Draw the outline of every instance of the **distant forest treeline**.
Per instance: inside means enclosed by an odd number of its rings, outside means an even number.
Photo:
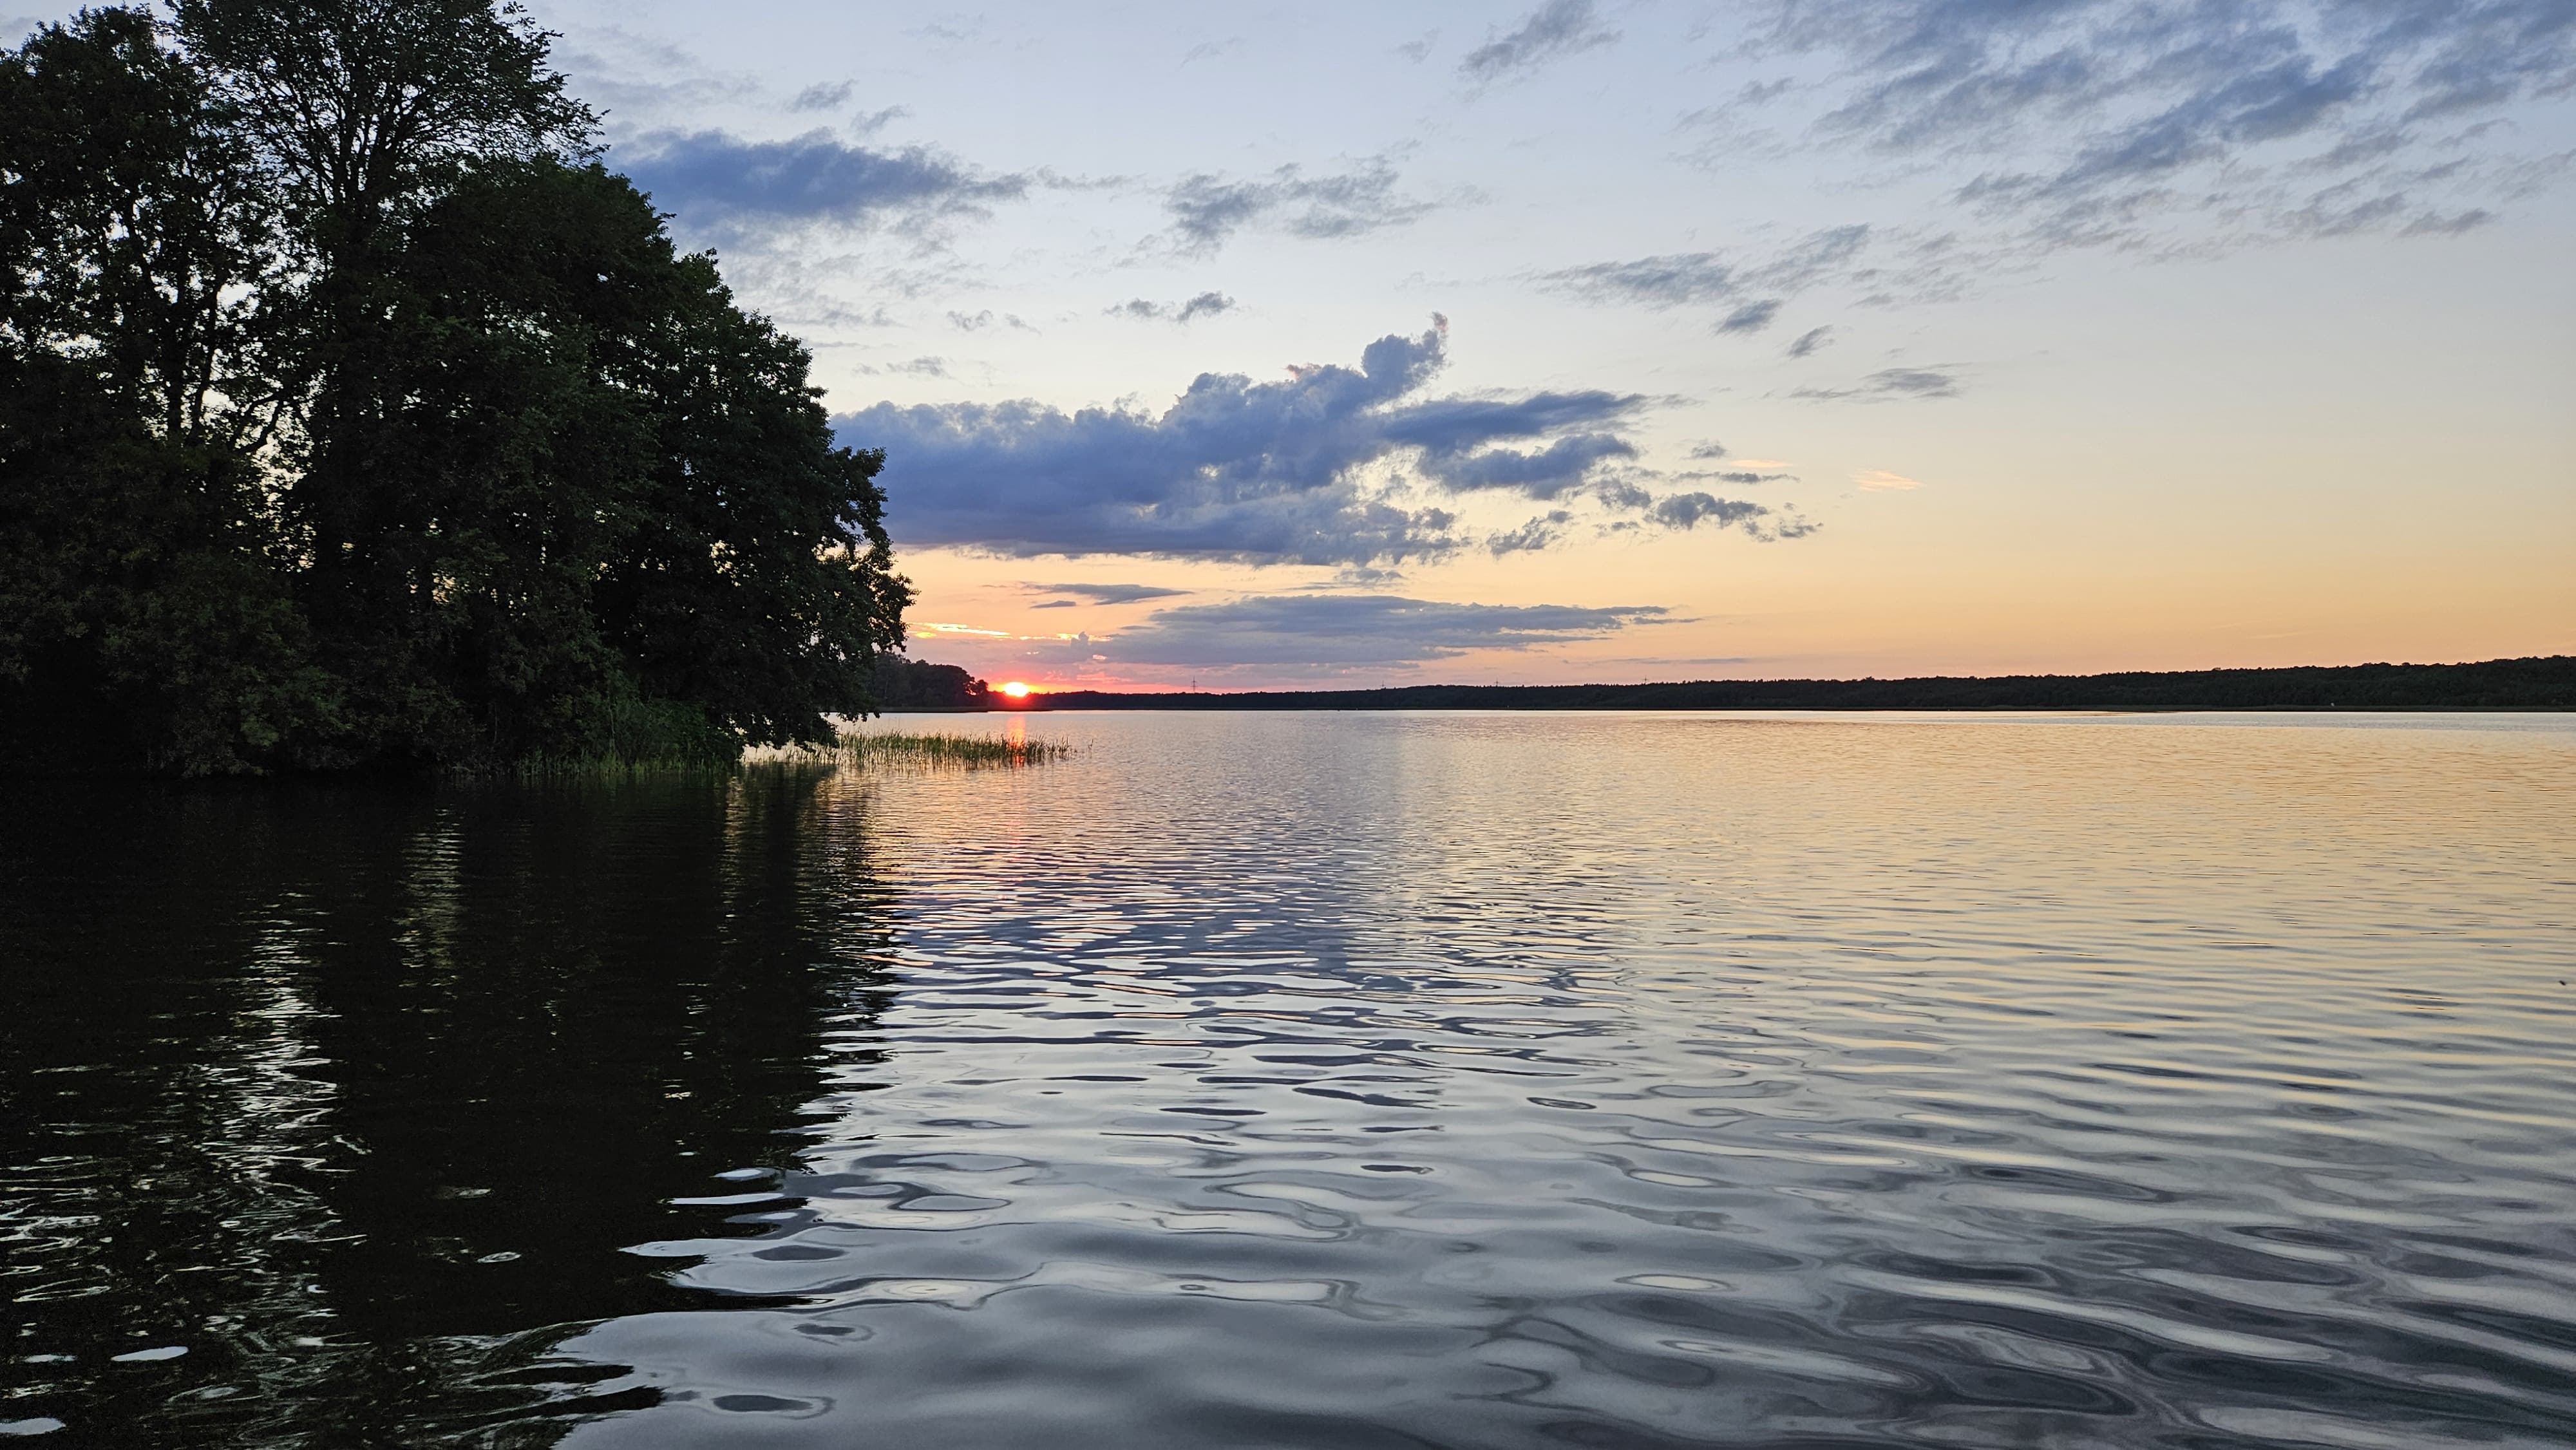
[[[827,740],[834,716],[866,709],[878,658],[899,645],[910,586],[892,569],[875,453],[834,446],[802,345],[736,305],[709,256],[677,252],[648,198],[597,162],[597,120],[548,65],[549,35],[490,0],[176,0],[165,9],[89,9],[0,53],[0,767],[145,769],[181,775],[359,767],[507,768],[536,760],[735,758],[744,744]]]
[[[2448,665],[2374,664],[2360,666],[2119,673],[2082,676],[1939,677],[1845,680],[1709,681],[1620,685],[1508,686],[1428,685],[1362,690],[1160,694],[1069,690],[1031,698],[1032,707],[1054,709],[1212,710],[1545,709],[1918,710],[2576,710],[2576,656],[2550,656]]]
[[[972,676],[962,667],[913,660],[891,655],[881,658],[874,673],[871,689],[874,704],[881,709],[981,709],[990,707],[991,697],[987,681]]]

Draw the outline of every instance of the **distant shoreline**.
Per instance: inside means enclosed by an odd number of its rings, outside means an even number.
[[[2307,711],[2576,710],[2576,656],[2559,655],[2444,665],[2396,664],[2064,675],[1835,680],[1713,680],[1659,683],[1503,686],[1426,685],[1344,690],[1149,693],[1078,690],[1032,695],[1025,704],[996,708],[996,713],[1056,710],[1379,710],[1418,709],[1632,710],[1910,710]]]

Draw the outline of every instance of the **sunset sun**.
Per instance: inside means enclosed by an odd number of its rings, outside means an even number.
[[[1030,693],[1030,686],[1023,682],[1017,681],[1011,681],[1002,685],[1000,689],[1003,694],[1014,699],[1025,699]]]

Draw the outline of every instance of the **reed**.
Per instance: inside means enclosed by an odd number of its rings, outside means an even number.
[[[853,731],[843,733],[838,747],[844,763],[861,766],[880,763],[914,763],[935,765],[1019,767],[1062,759],[1071,753],[1070,747],[1060,743],[969,734]]]

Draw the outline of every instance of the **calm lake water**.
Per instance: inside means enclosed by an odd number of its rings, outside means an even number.
[[[753,769],[738,778],[431,789],[6,787],[0,825],[0,1431],[110,1446],[1036,1447],[2566,1447],[2576,1436],[2576,719],[2042,720],[1320,714],[941,717],[896,722],[1064,739],[1073,758],[1024,771]]]

